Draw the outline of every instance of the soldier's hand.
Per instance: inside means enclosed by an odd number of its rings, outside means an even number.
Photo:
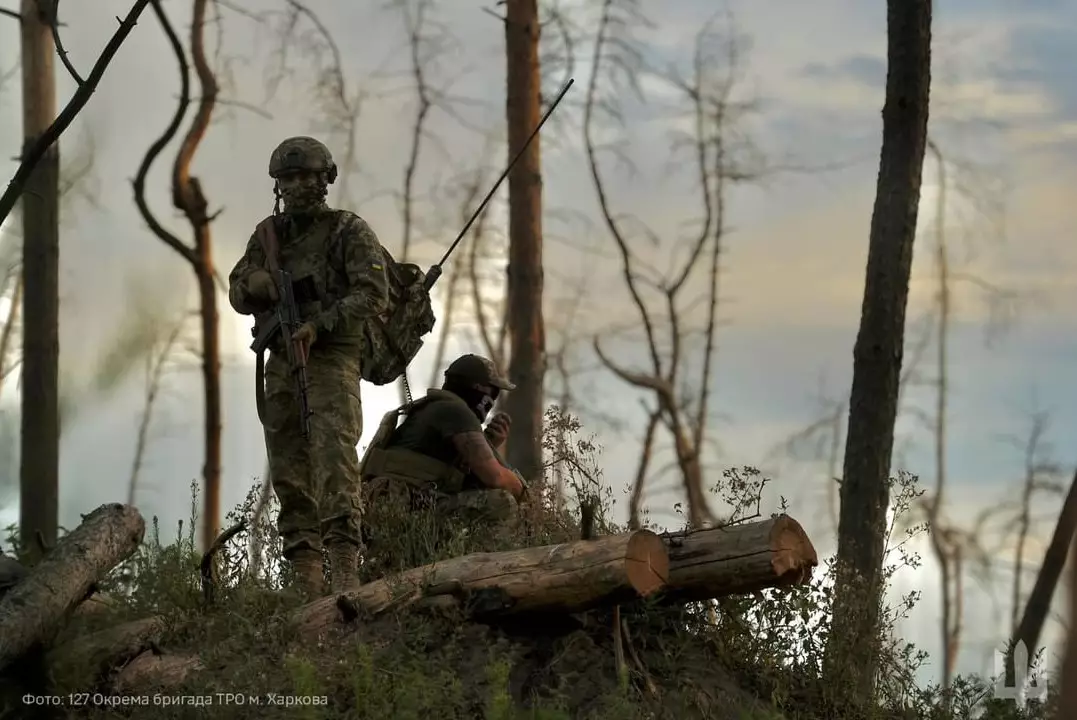
[[[317,339],[317,330],[313,323],[307,321],[297,329],[292,335],[292,340],[296,345],[302,359],[303,364],[305,365],[309,356],[309,352],[310,348]]]
[[[257,269],[249,274],[246,284],[248,293],[251,298],[276,303],[279,299],[279,293],[275,282],[269,272],[263,269]]]
[[[485,431],[486,436],[495,448],[499,448],[507,439],[511,426],[511,418],[507,413],[501,412],[497,412],[489,423]]]
[[[519,472],[515,470],[511,470],[510,473],[512,478],[507,489],[517,501],[521,501],[527,490],[527,486]]]

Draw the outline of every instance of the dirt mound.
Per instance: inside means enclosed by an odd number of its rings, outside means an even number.
[[[346,625],[318,639],[287,635],[276,621],[249,628],[243,616],[223,608],[196,628],[176,626],[163,634],[159,643],[161,657],[196,658],[200,666],[192,668],[181,682],[164,687],[151,674],[110,692],[125,669],[115,668],[94,680],[103,697],[68,717],[180,718],[197,717],[262,718],[426,718],[435,713],[438,720],[462,718],[592,718],[596,720],[640,718],[739,720],[746,717],[778,717],[771,707],[737,685],[712,644],[699,637],[695,642],[668,610],[659,612],[640,607],[493,625],[466,622],[455,613],[439,611],[392,613]],[[89,682],[73,668],[67,682]],[[626,649],[619,655],[614,650],[618,641]],[[613,632],[619,615],[620,637]]]

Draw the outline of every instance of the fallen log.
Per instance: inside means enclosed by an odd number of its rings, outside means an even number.
[[[95,592],[88,598],[77,606],[74,612],[79,616],[90,616],[116,607],[119,603],[113,596],[100,592]]]
[[[118,672],[112,684],[112,692],[119,694],[131,694],[135,691],[152,687],[164,688],[173,687],[180,684],[193,672],[204,669],[202,662],[198,656],[191,654],[161,654],[148,649],[133,659]]]
[[[142,541],[145,529],[144,519],[134,507],[118,504],[105,504],[85,516],[81,525],[60,539],[55,548],[0,600],[0,671],[5,669],[33,647],[46,645],[62,627],[76,607],[89,593],[90,589],[114,567],[134,552]]]
[[[661,539],[653,532],[641,530],[589,540],[491,553],[479,553],[446,560],[363,585],[340,596],[322,598],[304,606],[293,617],[293,626],[304,635],[321,632],[342,621],[349,621],[358,611],[376,615],[390,608],[404,607],[439,594],[456,598],[474,618],[525,613],[568,613],[649,596],[664,587],[669,571],[669,557]]]
[[[47,662],[54,676],[75,673],[90,677],[91,687],[99,687],[115,669],[124,665],[155,645],[167,626],[163,617],[154,616],[128,622],[75,638],[52,649],[49,653]]]
[[[668,603],[681,603],[753,592],[764,588],[785,587],[807,583],[818,563],[816,550],[800,524],[788,515],[779,515],[770,519],[719,528],[665,533],[661,537],[669,553],[669,580],[661,598]]]

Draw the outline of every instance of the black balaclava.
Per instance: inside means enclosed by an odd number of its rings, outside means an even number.
[[[442,389],[453,393],[462,398],[481,423],[485,421],[493,407],[498,393],[497,388],[493,389],[493,396],[475,388],[472,382],[453,376],[447,376],[443,384]]]

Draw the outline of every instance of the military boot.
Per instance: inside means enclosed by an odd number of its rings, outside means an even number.
[[[361,584],[358,575],[358,564],[359,550],[358,546],[347,542],[338,542],[329,545],[331,592],[335,594],[342,593],[355,589]]]
[[[321,552],[307,547],[303,547],[295,551],[293,555],[289,558],[295,573],[295,583],[299,590],[309,597],[313,598],[320,597],[324,594],[324,583],[323,564]]]

